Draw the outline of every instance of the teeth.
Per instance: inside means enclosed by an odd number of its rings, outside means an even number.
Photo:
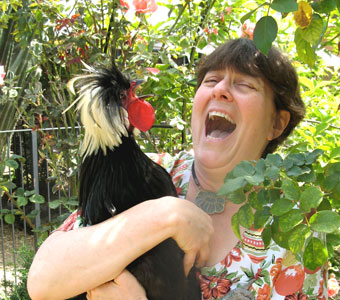
[[[235,124],[235,122],[227,115],[221,112],[213,111],[211,112],[209,112],[209,120],[214,120],[216,116],[217,117],[221,117],[224,118],[232,124]]]

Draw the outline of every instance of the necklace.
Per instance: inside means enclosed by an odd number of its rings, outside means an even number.
[[[195,199],[195,204],[208,214],[212,214],[219,213],[223,212],[226,200],[222,197],[219,196],[215,193],[211,191],[203,190],[201,187],[199,182],[195,171],[194,163],[193,161],[192,168],[192,173],[193,179],[199,191]]]

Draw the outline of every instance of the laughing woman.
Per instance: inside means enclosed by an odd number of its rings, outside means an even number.
[[[167,197],[144,202],[100,224],[85,228],[78,228],[77,212],[70,216],[62,226],[46,240],[37,253],[29,273],[28,288],[32,299],[64,299],[87,291],[87,299],[146,299],[144,290],[125,268],[130,262],[162,241],[170,237],[174,238],[185,253],[184,264],[187,272],[195,263],[200,269],[199,276],[203,300],[224,299],[238,290],[248,297],[260,299],[326,299],[327,295],[321,271],[309,276],[289,252],[272,243],[269,248],[264,248],[260,231],[249,230],[242,232],[242,242],[237,239],[231,228],[231,218],[240,206],[222,199],[216,200],[216,193],[222,185],[226,174],[243,160],[257,160],[274,151],[287,137],[304,116],[305,108],[300,96],[297,74],[288,59],[273,47],[265,57],[249,39],[231,40],[222,45],[200,63],[197,76],[198,85],[193,105],[192,122],[193,151],[179,153],[175,158],[168,155],[151,155],[152,158],[168,169],[179,192],[180,198]]]

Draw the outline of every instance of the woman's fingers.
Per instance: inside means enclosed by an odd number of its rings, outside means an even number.
[[[113,281],[108,282],[98,287],[87,292],[87,300],[147,300],[146,294],[143,288],[137,280],[131,273],[125,270]]]

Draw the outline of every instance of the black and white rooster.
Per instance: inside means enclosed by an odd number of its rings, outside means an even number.
[[[160,166],[143,153],[135,140],[135,133],[140,130],[145,131],[151,128],[154,121],[154,111],[151,105],[135,95],[135,91],[140,81],[129,81],[113,64],[111,69],[104,69],[96,70],[86,65],[88,74],[76,77],[69,82],[69,88],[74,94],[75,88],[79,91],[77,110],[80,111],[81,120],[85,128],[85,134],[81,150],[82,162],[80,172],[79,203],[82,221],[84,226],[97,224],[146,200],[159,198],[168,195],[177,196],[176,190],[168,173]],[[201,293],[193,269],[186,279],[183,266],[183,252],[173,239],[168,239],[152,249],[131,263],[127,268],[138,280],[145,289],[148,300],[201,300]],[[83,294],[71,299],[85,299],[87,295]]]

